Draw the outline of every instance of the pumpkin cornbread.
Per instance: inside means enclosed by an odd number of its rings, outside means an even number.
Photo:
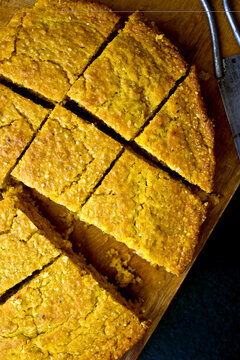
[[[122,149],[122,146],[117,142],[97,129],[94,125],[83,120],[59,105],[57,105],[40,131],[18,164],[11,174],[28,186],[35,189],[52,200],[64,206],[73,211],[78,211],[91,193]]]
[[[0,84],[0,164],[1,162],[0,171],[0,187],[2,186],[8,174],[12,169],[20,155],[32,139],[37,130],[47,115],[48,111],[41,106],[36,104],[29,100],[15,93],[4,85]]]
[[[178,275],[184,270],[192,258],[195,247],[198,241],[199,228],[205,219],[206,208],[202,203],[198,196],[192,194],[190,190],[181,182],[172,178],[164,171],[148,163],[143,159],[129,151],[125,150],[96,191],[81,209],[80,215],[81,219],[98,227],[133,249],[141,256],[151,262],[164,266],[166,270]]]
[[[82,106],[93,113],[127,140],[134,138],[162,101],[169,93],[176,83],[186,72],[186,64],[181,56],[176,49],[163,34],[161,34],[153,24],[148,24],[143,17],[138,12],[129,17],[125,27],[104,50],[100,56],[90,65],[81,77],[77,80],[68,93],[68,96]]]
[[[15,197],[7,197],[0,202],[0,296],[8,290],[29,276],[35,271],[40,269],[45,265],[49,263],[61,253],[60,247],[66,249],[70,247],[70,243],[63,240],[53,231],[42,217],[38,214],[36,209],[29,204],[27,206],[21,202]]]
[[[213,181],[215,168],[214,149],[214,131],[212,121],[208,118],[206,109],[201,94],[199,82],[197,77],[196,68],[192,67],[191,71],[187,77],[154,118],[135,141],[138,144],[181,175],[190,182],[199,186],[205,191],[210,192],[213,190]]]
[[[105,288],[104,280],[93,276],[87,267],[76,260],[72,261],[66,256],[62,255],[55,262],[44,269],[4,304],[0,308],[0,360],[13,359],[54,359],[89,360],[118,359],[135,343],[142,337],[146,330],[147,326],[145,322],[141,322],[133,312],[127,308],[127,303],[118,295]]]
[[[21,86],[23,86],[50,100],[58,102],[62,100],[65,94],[73,83],[83,71],[87,65],[115,28],[119,20],[118,16],[110,10],[107,6],[82,0],[77,1],[71,0],[49,1],[43,0],[39,0],[36,4],[33,9],[25,9],[21,10],[15,14],[7,26],[0,31],[0,74]]]

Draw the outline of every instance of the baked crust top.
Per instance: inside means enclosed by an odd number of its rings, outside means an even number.
[[[140,322],[134,313],[119,302],[109,291],[104,288],[80,262],[73,262],[66,256],[62,255],[52,264],[47,267],[0,307],[0,359],[8,359],[12,356],[21,360],[28,358],[40,360],[53,357],[60,359],[85,360],[94,359],[98,360],[107,359],[118,359],[134,344],[142,337],[146,330],[147,326],[145,322]]]
[[[65,206],[69,209],[77,212],[91,193],[120,152],[122,147],[119,143],[99,130],[95,126],[80,118],[70,111],[58,105],[57,105],[50,115],[48,119],[18,164],[11,174],[28,186],[34,188],[42,194],[54,201]]]
[[[31,90],[43,97],[56,102],[61,101],[68,90],[73,83],[83,71],[89,62],[106,40],[114,29],[119,20],[118,16],[110,10],[107,6],[82,0],[78,1],[71,0],[49,1],[42,0],[37,2],[32,9],[24,9],[17,12],[13,17],[7,26],[0,30],[0,74],[14,82]]]
[[[61,246],[65,247],[67,242],[59,240],[58,235],[49,229],[48,234],[43,231],[40,222],[42,217],[38,214],[38,222],[41,228],[27,215],[30,210],[32,215],[36,210],[28,203],[28,211],[22,202],[20,207],[16,197],[7,197],[0,201],[0,296],[20,282],[24,280],[35,271],[41,269],[61,254]]]
[[[195,67],[193,67],[185,80],[178,87],[174,94],[168,99],[166,103],[150,123],[136,139],[135,142],[145,149],[159,160],[164,162],[167,166],[176,171],[188,181],[201,187],[205,192],[211,192],[213,189],[215,166],[214,145],[214,133],[213,122],[207,115],[207,111],[203,100],[201,94],[200,86]]]
[[[206,216],[206,208],[198,196],[194,195],[181,181],[173,179],[164,171],[150,164],[130,151],[125,150],[95,192],[83,207],[80,213],[81,219],[98,227],[133,249],[141,256],[149,261],[165,267],[166,270],[178,275],[183,271],[192,259],[195,248],[197,244],[200,227]]]
[[[131,15],[123,30],[109,43],[102,53],[87,69],[81,77],[77,80],[68,93],[68,96],[79,104],[87,109],[97,116],[127,140],[133,139],[160,104],[164,98],[168,96],[169,92],[175,85],[176,81],[180,79],[186,72],[186,63],[173,44],[172,45],[165,35],[161,34],[154,24],[146,21],[139,12]]]
[[[48,114],[48,110],[17,94],[5,86],[0,83],[0,165],[0,187],[4,185],[6,177],[15,165],[17,160],[23,151],[31,141],[40,126]]]

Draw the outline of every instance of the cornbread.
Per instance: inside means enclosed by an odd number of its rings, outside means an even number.
[[[124,306],[125,302],[119,295],[115,295],[98,282],[88,269],[80,262],[72,261],[66,256],[62,255],[52,264],[43,270],[5,303],[0,308],[0,360],[13,359],[54,359],[89,360],[118,359],[135,343],[143,336],[147,327],[146,322],[141,322],[131,310]]]
[[[38,270],[56,258],[61,252],[60,248],[62,247],[66,249],[70,247],[70,243],[64,241],[48,226],[46,231],[44,231],[46,227],[45,220],[43,220],[34,208],[29,204],[26,206],[18,201],[15,197],[7,197],[0,202],[0,296],[33,273],[34,271]]]
[[[0,171],[0,187],[2,187],[7,175],[11,171],[20,155],[32,139],[37,130],[47,115],[47,110],[27,99],[15,93],[4,85],[0,84],[0,164],[1,162]]]
[[[44,97],[57,102],[61,101],[72,84],[84,70],[87,65],[115,28],[120,18],[110,10],[107,6],[83,0],[76,1],[72,0],[65,0],[53,1],[39,0],[32,9],[25,9],[21,10],[15,14],[7,26],[0,31],[0,74],[6,78],[19,85],[27,88]]]
[[[129,256],[124,259],[120,256],[119,251],[114,248],[110,248],[107,252],[106,257],[111,259],[110,260],[109,267],[114,269],[116,273],[115,278],[115,280],[119,287],[122,288],[129,286],[131,284],[141,283],[141,278],[135,274],[135,269],[134,269],[129,265],[130,259],[131,261],[131,256]]]
[[[28,186],[35,189],[55,202],[65,206],[69,209],[77,212],[120,152],[122,147],[114,140],[100,131],[93,125],[83,120],[59,105],[58,104],[18,164],[11,174]]]
[[[97,116],[118,133],[127,140],[133,139],[163,100],[174,86],[177,80],[185,74],[186,70],[186,63],[176,49],[163,34],[159,33],[155,25],[151,24],[147,24],[146,20],[137,12],[129,17],[125,27],[108,45],[101,54],[87,69],[81,77],[77,80],[68,93],[70,98]]]
[[[178,275],[183,271],[191,260],[198,241],[198,235],[200,227],[205,218],[205,207],[197,196],[192,194],[188,187],[179,181],[172,178],[164,171],[148,163],[143,159],[129,151],[125,150],[95,192],[81,209],[80,215],[81,219],[98,227],[133,249],[141,256],[151,262],[164,266],[166,270]]]
[[[0,360],[119,360],[136,342],[141,341],[126,357],[139,353],[146,338],[142,339],[148,330],[148,321],[143,320],[138,310],[157,323],[179,282],[164,270],[180,275],[193,259],[201,226],[206,216],[206,199],[195,194],[204,192],[178,180],[147,160],[153,156],[176,171],[182,166],[181,176],[206,190],[212,186],[214,167],[212,124],[207,117],[194,67],[190,69],[176,47],[151,23],[138,13],[131,15],[124,28],[117,33],[119,17],[105,6],[86,0],[37,0],[33,8],[18,11],[6,27],[0,31],[0,81],[27,97],[54,109],[49,111],[40,106],[33,111],[31,102],[17,106],[15,95],[0,95],[0,148],[10,166],[3,170],[3,182],[0,191],[0,235]],[[166,138],[157,120],[164,110],[168,116],[165,124]],[[145,159],[131,151],[131,147],[140,150],[136,143],[144,149]],[[116,284],[126,300],[119,295],[112,283]],[[39,123],[35,124],[35,112],[39,115]],[[172,147],[178,156],[172,157]],[[81,112],[89,121],[81,119]],[[94,120],[98,125],[89,124]]]
[[[206,109],[201,94],[200,87],[195,67],[193,67],[187,77],[154,118],[135,141],[138,144],[178,173],[190,182],[199,186],[207,192],[213,191],[213,181],[215,168],[214,149],[214,131],[212,121],[208,118]]]

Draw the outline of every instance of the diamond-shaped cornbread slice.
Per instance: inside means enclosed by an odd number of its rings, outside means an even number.
[[[210,192],[213,190],[213,182],[215,169],[214,146],[214,130],[212,121],[208,118],[206,108],[201,95],[200,87],[195,68],[194,66],[187,77],[154,118],[135,141],[142,147],[161,161],[177,172],[190,182],[199,186],[205,191]]]
[[[69,97],[90,111],[101,119],[123,137],[127,140],[133,139],[145,123],[152,115],[154,111],[174,86],[176,81],[184,75],[186,71],[186,64],[181,56],[176,49],[163,34],[160,34],[156,27],[152,24],[148,25],[144,19],[139,13],[131,15],[125,27],[104,50],[100,56],[90,65],[81,77],[77,80],[68,93]]]
[[[97,275],[93,275],[86,266],[79,262],[70,260],[67,256],[62,255],[55,262],[44,269],[4,304],[0,308],[0,359],[58,359],[89,360],[118,359],[134,344],[141,339],[147,328],[146,322],[141,322],[133,312],[127,308],[126,302],[118,295]]]
[[[21,86],[25,87],[48,99],[58,102],[62,100],[65,94],[73,83],[83,71],[92,58],[107,39],[114,29],[120,18],[107,7],[107,6],[83,0],[76,1],[72,0],[49,1],[41,0],[36,3],[33,9],[24,9],[16,13],[7,26],[0,31],[0,74]]]
[[[198,238],[199,229],[205,218],[206,210],[198,196],[192,194],[188,187],[181,182],[172,178],[164,171],[148,163],[143,159],[127,150],[122,154],[96,191],[83,207],[80,213],[81,219],[95,225],[136,251],[141,256],[149,261],[163,266],[169,271],[178,275],[183,271],[191,260]]]
[[[95,126],[80,118],[68,110],[58,105],[57,105],[44,125],[18,164],[11,174],[28,186],[35,189],[52,200],[65,206],[72,211],[78,211],[106,172],[123,147],[116,141],[100,131]]]
[[[35,271],[41,269],[45,265],[49,263],[57,257],[61,252],[60,248],[67,249],[70,247],[70,243],[64,240],[56,233],[52,230],[48,222],[39,215],[36,209],[29,204],[26,204],[15,197],[7,197],[0,202],[0,296],[8,290],[29,276]]]
[[[12,169],[20,155],[29,143],[47,115],[48,111],[41,106],[36,104],[29,100],[15,93],[0,83],[0,165],[0,187],[2,186],[6,177]]]

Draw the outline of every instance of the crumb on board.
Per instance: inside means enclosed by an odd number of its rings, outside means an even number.
[[[122,288],[127,286],[131,284],[137,284],[141,282],[142,280],[139,276],[135,274],[135,270],[129,265],[129,263],[131,259],[131,255],[129,253],[126,258],[127,259],[122,259],[117,250],[113,248],[112,248],[107,251],[106,256],[111,259],[109,266],[116,269],[116,274],[115,279],[117,284]]]

